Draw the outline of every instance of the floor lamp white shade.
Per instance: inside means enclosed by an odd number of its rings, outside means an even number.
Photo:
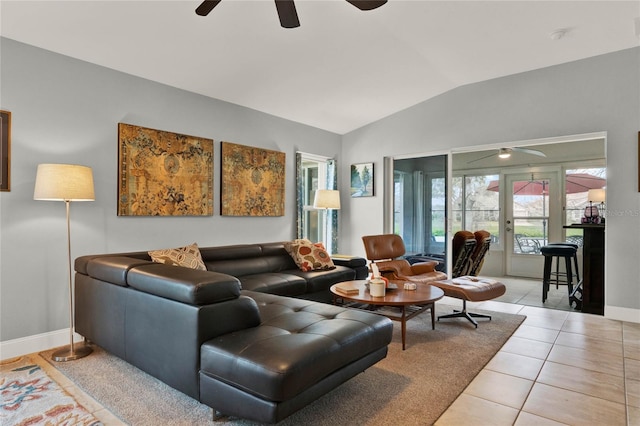
[[[328,210],[332,209],[339,210],[340,208],[340,195],[339,190],[334,190],[320,189],[316,190],[313,207],[316,208],[325,210],[325,239],[324,237],[325,248],[330,252],[332,251],[329,234],[329,219]]]
[[[331,209],[340,209],[340,196],[338,190],[331,190],[321,189],[316,191],[314,201],[314,208]]]
[[[70,228],[70,201],[91,201],[95,200],[92,170],[86,166],[63,164],[39,164],[37,171],[34,193],[34,200],[57,201],[64,201],[66,206],[67,236],[68,278],[70,333],[70,345],[53,353],[52,359],[56,361],[69,361],[81,358],[91,353],[92,349],[85,344],[76,347],[73,340],[74,328],[74,302],[72,276]]]
[[[59,164],[40,164],[38,166],[34,194],[34,200],[63,201],[91,201],[95,200],[92,169],[88,167],[79,165]]]

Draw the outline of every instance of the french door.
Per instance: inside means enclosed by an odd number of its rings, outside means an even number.
[[[506,274],[512,276],[538,278],[542,277],[544,259],[539,249],[551,241],[560,241],[562,237],[563,214],[560,193],[560,180],[558,172],[539,172],[541,173],[511,174],[505,174],[505,221],[504,225]]]

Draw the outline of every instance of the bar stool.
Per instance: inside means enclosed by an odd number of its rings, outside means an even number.
[[[574,243],[568,242],[559,242],[557,243],[548,243],[547,246],[570,246],[576,248],[575,254],[573,257],[573,261],[575,270],[574,270],[576,278],[576,282],[580,283],[580,278],[578,262],[577,252],[579,245]],[[551,273],[556,277],[556,288],[558,288],[560,277],[565,277],[563,281],[566,283],[566,273],[560,272],[559,271],[560,262],[556,262],[556,271]]]
[[[543,287],[542,298],[543,303],[546,301],[551,279],[552,272],[551,272],[553,260],[556,257],[556,262],[560,262],[560,258],[564,258],[566,271],[566,282],[561,284],[566,284],[568,287],[568,294],[570,298],[573,292],[573,282],[572,261],[577,255],[577,248],[573,245],[559,245],[548,245],[541,247],[541,254],[545,257],[544,262]],[[560,284],[558,278],[556,281],[557,285]]]

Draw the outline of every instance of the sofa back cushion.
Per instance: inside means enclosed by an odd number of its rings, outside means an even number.
[[[227,274],[239,277],[247,275],[252,275],[271,272],[277,272],[298,269],[293,260],[286,251],[282,243],[269,243],[265,244],[240,245],[205,248],[200,249],[203,260],[208,270]]]

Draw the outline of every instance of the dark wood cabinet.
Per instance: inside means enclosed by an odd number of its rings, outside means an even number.
[[[597,224],[574,224],[563,227],[567,228],[582,229],[584,242],[583,247],[583,277],[582,312],[595,314],[604,315],[604,283],[605,271],[604,252],[605,241],[604,237],[605,225]]]

